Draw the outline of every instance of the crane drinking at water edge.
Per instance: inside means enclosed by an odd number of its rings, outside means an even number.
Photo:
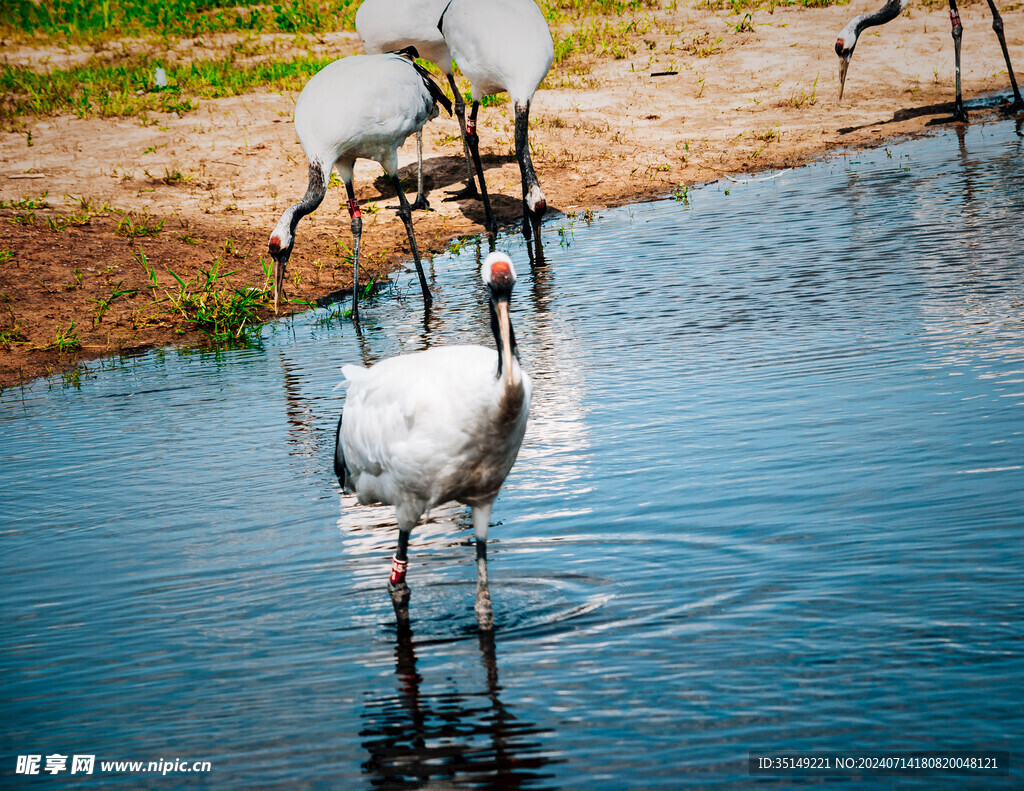
[[[453,500],[471,506],[476,542],[477,578],[476,616],[481,629],[493,629],[493,615],[487,579],[486,542],[493,503],[516,458],[524,436],[532,392],[531,378],[521,369],[508,307],[516,275],[510,257],[497,252],[487,255],[480,273],[489,294],[489,315],[497,351],[474,345],[445,346],[383,360],[369,369],[350,364],[342,367],[349,388],[337,431],[334,469],[344,489],[355,492],[360,502],[390,504],[396,507],[399,535],[388,586],[399,623],[407,622],[410,591],[406,581],[408,538],[422,515],[437,505]]]
[[[909,0],[889,0],[883,7],[874,12],[855,16],[839,33],[834,49],[840,58],[840,80],[839,101],[842,99],[847,70],[860,34],[868,27],[882,25],[897,17],[909,5]],[[962,103],[960,58],[962,31],[962,26],[956,0],[949,0],[949,10],[955,54],[956,92],[954,116],[959,120],[966,121],[967,115]],[[1024,110],[1024,103],[1015,78],[1005,40],[1002,19],[993,0],[987,0],[993,16],[993,28],[999,39],[1014,95],[1014,100],[1009,109],[1012,113]]]
[[[432,300],[420,260],[411,219],[411,210],[397,175],[397,149],[428,120],[436,116],[438,102],[450,113],[451,104],[425,70],[414,62],[415,50],[399,53],[351,56],[331,63],[311,78],[296,101],[294,119],[295,129],[308,161],[309,181],[304,197],[285,211],[272,233],[268,247],[275,264],[275,312],[283,287],[284,273],[293,248],[296,227],[300,219],[317,208],[325,196],[332,169],[336,169],[346,187],[353,239],[353,319],[358,321],[359,249],[362,228],[361,213],[353,188],[353,168],[357,158],[368,158],[379,162],[394,184],[399,198],[399,214],[405,224],[425,303],[429,306]]]

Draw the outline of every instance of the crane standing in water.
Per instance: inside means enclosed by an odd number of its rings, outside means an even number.
[[[842,99],[847,70],[860,34],[868,27],[882,25],[892,20],[907,7],[909,0],[888,0],[883,7],[874,12],[856,16],[847,24],[839,34],[834,48],[840,59],[840,84],[839,99]],[[959,120],[966,121],[968,116],[962,104],[960,55],[962,34],[962,26],[956,0],[949,0],[949,9],[955,53],[956,93],[954,116]],[[993,28],[999,39],[1014,95],[1014,100],[1009,109],[1012,113],[1024,110],[1024,103],[1015,78],[1005,40],[1002,19],[993,0],[987,0],[993,16]]]
[[[399,215],[405,224],[425,303],[428,307],[432,300],[420,260],[411,219],[411,209],[397,175],[397,150],[409,135],[421,129],[424,123],[438,114],[437,103],[451,111],[451,104],[425,70],[414,62],[415,50],[399,53],[350,56],[331,63],[311,78],[296,101],[294,119],[295,129],[308,161],[309,181],[304,197],[285,211],[272,233],[268,247],[275,264],[275,313],[283,287],[284,273],[293,248],[296,227],[300,219],[317,208],[325,196],[332,169],[336,169],[346,187],[353,239],[353,319],[358,322],[359,250],[362,227],[361,213],[353,188],[353,170],[357,157],[378,161],[394,184],[399,198]]]
[[[454,500],[471,506],[476,541],[477,581],[476,616],[481,629],[493,629],[493,614],[487,579],[486,543],[492,506],[522,444],[532,393],[531,378],[521,369],[508,306],[516,276],[511,260],[503,253],[490,253],[482,264],[481,275],[488,292],[491,327],[497,350],[471,345],[445,346],[383,360],[369,369],[349,364],[342,369],[348,383],[348,393],[337,431],[334,469],[343,488],[356,493],[361,503],[388,503],[396,507],[399,535],[388,587],[400,624],[408,621],[409,588],[406,582],[408,537],[422,515],[441,503]]]
[[[537,88],[550,69],[554,54],[552,38],[543,14],[533,0],[451,0],[445,9],[438,26],[454,59],[471,84],[473,103],[465,131],[479,182],[484,205],[487,231],[494,233],[497,228],[484,181],[475,125],[481,100],[487,96],[507,91],[515,112],[515,151],[521,171],[524,221],[523,232],[528,240],[532,230],[537,242],[538,258],[542,260],[539,231],[541,220],[546,210],[546,200],[534,170],[529,148],[528,131],[530,105]]]
[[[466,133],[465,102],[455,82],[451,55],[438,27],[438,22],[449,0],[363,0],[356,14],[355,25],[367,55],[414,47],[421,58],[433,62],[445,75],[454,95],[454,111],[460,123],[467,171],[467,187],[447,200],[477,197]],[[411,205],[411,209],[427,209],[429,205],[424,194],[422,154],[422,129],[416,131],[418,172],[417,198]]]

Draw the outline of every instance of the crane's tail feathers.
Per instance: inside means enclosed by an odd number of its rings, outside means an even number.
[[[342,366],[342,373],[346,380],[339,386],[346,386],[351,383],[364,379],[369,372],[369,369],[355,364],[350,364]]]
[[[336,435],[336,446],[334,456],[334,472],[343,490],[348,491],[348,470],[345,463],[342,441],[342,430],[343,410],[339,418]]]
[[[358,365],[350,364],[342,367],[342,371],[344,378],[333,387],[332,392],[342,388],[346,388],[351,384],[364,378],[366,373],[368,373],[368,369]]]

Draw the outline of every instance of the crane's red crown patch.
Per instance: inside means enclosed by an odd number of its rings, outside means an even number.
[[[490,281],[493,286],[510,288],[514,283],[514,277],[508,263],[501,260],[492,262],[490,269]]]

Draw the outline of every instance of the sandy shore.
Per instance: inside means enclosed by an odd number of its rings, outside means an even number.
[[[955,70],[946,6],[914,4],[897,20],[863,34],[851,64],[843,103],[838,103],[838,59],[833,50],[836,34],[853,15],[874,9],[878,0],[855,0],[847,6],[813,9],[795,6],[756,11],[751,18],[691,7],[647,11],[618,52],[575,57],[554,70],[536,96],[531,114],[534,161],[551,210],[544,231],[553,235],[566,214],[668,195],[678,188],[741,172],[798,165],[831,150],[877,144],[891,137],[919,133],[949,115]],[[0,269],[0,328],[14,341],[0,345],[0,387],[69,368],[89,356],[204,337],[157,302],[176,284],[168,269],[187,281],[216,262],[234,285],[262,283],[267,238],[278,217],[305,189],[306,163],[290,122],[295,95],[266,92],[206,102],[182,117],[162,116],[147,125],[131,119],[43,119],[26,121],[25,132],[0,133],[0,199],[10,202],[49,193],[31,225],[17,220],[15,208],[0,211],[0,251],[10,251]],[[413,217],[420,247],[429,257],[460,235],[481,233],[482,207],[475,202],[443,202],[445,191],[464,183],[458,123],[445,116],[427,125],[423,141],[431,211]],[[288,273],[288,296],[308,301],[351,286],[346,256],[351,242],[342,186],[335,186],[317,212],[301,223]],[[376,163],[358,163],[356,192],[364,207],[363,277],[379,277],[409,262],[404,226],[388,206],[396,202]],[[511,224],[521,217],[518,168],[513,155],[512,121],[507,104],[482,110],[479,129],[488,185],[499,222]],[[963,80],[965,100],[1008,89],[1008,77],[986,5],[963,6]],[[96,215],[86,225],[56,230],[45,219],[74,210],[69,196],[135,213],[137,222],[164,223],[156,237],[129,239],[116,233],[121,214]],[[1024,75],[1024,5],[1009,3],[1003,11],[1008,47],[1020,77]],[[321,46],[340,56],[360,51],[354,33],[324,35]],[[73,350],[45,349],[72,321],[81,346]],[[402,178],[415,179],[415,144],[411,138],[401,152]],[[9,61],[31,62],[43,54],[7,47]],[[154,290],[140,256],[158,279]],[[116,291],[131,292],[99,306]],[[975,111],[972,120],[998,111]]]

